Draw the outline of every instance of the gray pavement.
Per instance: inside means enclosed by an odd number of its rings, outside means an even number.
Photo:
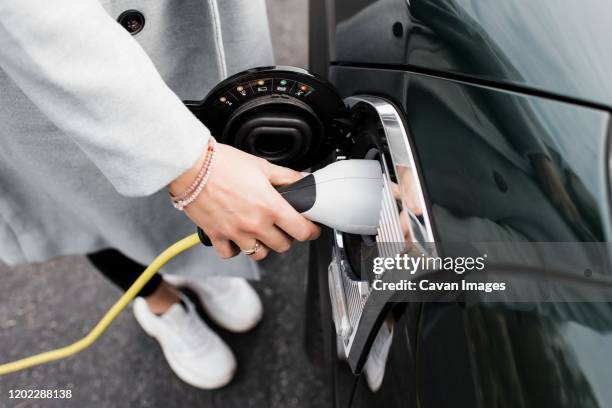
[[[304,286],[307,263],[307,247],[301,243],[282,256],[273,256],[262,264],[265,272],[263,279],[254,285],[262,297],[266,312],[263,322],[251,333],[240,335],[219,331],[235,352],[239,363],[238,375],[229,386],[217,391],[201,391],[188,386],[176,378],[167,366],[156,342],[144,334],[129,311],[122,314],[98,342],[84,352],[71,358],[0,378],[0,407],[186,407],[323,407],[329,405],[328,389],[306,357],[303,346]],[[13,360],[29,354],[61,346],[84,335],[121,293],[95,271],[83,257],[64,257],[50,262],[11,269],[0,263],[0,361]],[[268,0],[277,63],[306,66],[307,46],[306,42],[307,9],[305,0]],[[9,389],[71,389],[73,397],[69,400],[8,400]]]
[[[87,407],[176,407],[192,406],[215,407],[327,407],[328,396],[326,386],[318,379],[317,372],[306,358],[303,347],[304,284],[307,262],[307,247],[302,243],[283,256],[275,256],[263,263],[264,278],[254,285],[262,298],[266,312],[264,319],[253,332],[239,335],[218,331],[235,352],[239,363],[239,370],[235,379],[229,386],[217,391],[200,391],[180,382],[169,369],[156,342],[142,331],[129,311],[123,313],[98,342],[89,349],[69,359],[23,371],[0,378],[0,406]],[[50,262],[11,269],[1,266],[2,284],[0,290],[0,356],[3,361],[16,359],[25,355],[63,345],[84,335],[121,293],[97,273],[83,257],[65,257]],[[30,405],[8,400],[8,389],[71,389],[73,396],[72,400],[38,401]]]

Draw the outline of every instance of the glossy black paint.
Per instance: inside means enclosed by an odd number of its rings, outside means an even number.
[[[612,106],[612,83],[608,75],[612,70],[612,52],[610,47],[612,3],[596,0],[575,1],[569,0],[544,0],[532,1],[518,0],[496,1],[446,0],[336,0],[332,6],[335,24],[332,28],[334,46],[331,61],[340,62],[391,65],[418,70],[423,69],[441,73],[450,73],[548,93],[608,107]],[[393,28],[397,22],[403,25],[404,36],[395,36]]]
[[[397,407],[410,408],[418,406],[415,396],[417,395],[416,356],[417,339],[415,335],[417,331],[418,317],[421,311],[421,305],[416,303],[397,304],[390,314],[393,318],[393,337],[389,353],[390,357],[387,361],[385,376],[381,386],[376,392],[372,392],[364,374],[359,376],[352,399],[351,407],[357,408],[378,407]],[[386,373],[393,373],[392,376]]]
[[[610,242],[610,221],[608,161],[612,99],[612,49],[610,45],[612,4],[596,1],[575,2],[554,0],[489,2],[464,0],[325,0],[332,52],[327,56],[332,65],[329,76],[344,97],[356,94],[375,94],[389,99],[402,108],[421,164],[438,238],[445,241],[513,243],[521,241],[578,242]],[[390,355],[381,389],[372,393],[362,375],[348,384],[333,380],[341,375],[347,379],[347,369],[337,364],[332,378],[336,395],[343,395],[336,406],[366,407],[607,407],[612,405],[612,305],[605,303],[574,302],[503,304],[430,303],[409,305],[398,317]],[[591,278],[580,271],[576,279]]]
[[[417,149],[438,235],[442,242],[486,242],[507,243],[509,252],[518,241],[596,241],[609,239],[609,212],[605,153],[609,113],[575,105],[393,70],[335,67],[331,75],[344,96],[360,93],[385,95],[402,107]],[[612,349],[612,343],[608,344],[610,310],[604,305],[526,305],[526,311],[510,306],[460,308],[455,305],[425,304],[419,336],[421,347],[417,357],[391,355],[388,361],[420,359],[418,393],[424,406],[471,406],[476,400],[481,406],[574,406],[579,399],[593,404],[584,406],[607,406],[611,401],[593,391],[611,386],[604,378],[610,378],[601,359],[585,363],[588,356],[608,354]],[[554,170],[547,176],[560,181],[560,190],[546,190],[546,186],[556,182],[543,183],[537,169],[539,160],[545,160]],[[565,195],[578,210],[579,218],[572,218],[555,197]],[[575,358],[570,356],[580,354],[580,345],[566,331],[571,330],[589,344],[588,353]],[[553,384],[563,384],[567,395],[549,399],[550,405],[544,405],[545,396],[555,392]],[[403,373],[387,368],[388,381]],[[404,400],[410,402],[416,396],[405,393]],[[597,322],[579,318],[591,314]],[[500,177],[504,179],[505,188],[499,189]],[[601,349],[593,351],[593,344],[599,344]],[[520,341],[525,336],[531,337],[527,343]],[[595,375],[605,369],[606,376]],[[515,398],[518,391],[520,395],[520,405]],[[529,362],[540,365],[537,371]],[[548,382],[539,378],[549,375]]]

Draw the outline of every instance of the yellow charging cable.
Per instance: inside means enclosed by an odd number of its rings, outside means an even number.
[[[85,336],[79,340],[67,346],[48,351],[12,362],[0,365],[0,376],[18,371],[38,365],[65,358],[73,355],[85,349],[93,344],[106,330],[114,320],[132,300],[152,277],[170,260],[179,254],[201,242],[197,233],[186,237],[177,242],[162,252],[145,270],[130,287],[106,313],[93,329]]]

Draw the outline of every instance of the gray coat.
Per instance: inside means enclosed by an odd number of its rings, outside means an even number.
[[[264,0],[55,0],[3,0],[0,4],[0,259],[9,265],[42,261],[65,254],[81,254],[107,247],[117,248],[140,263],[149,263],[162,249],[195,230],[193,224],[170,205],[164,187],[194,163],[207,143],[209,132],[182,104],[181,100],[201,99],[220,80],[243,69],[274,63]],[[257,270],[246,256],[222,263],[210,249],[199,248],[192,250],[173,261],[173,269],[185,274],[217,273],[252,276]],[[145,17],[144,29],[133,37],[115,21],[124,10],[139,10]]]

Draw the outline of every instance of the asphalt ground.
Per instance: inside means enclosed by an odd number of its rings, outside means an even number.
[[[304,349],[304,298],[307,263],[307,245],[300,244],[281,256],[272,256],[262,264],[264,275],[261,281],[254,284],[264,303],[265,315],[260,325],[250,333],[238,335],[217,330],[238,356],[239,370],[233,382],[225,388],[214,391],[202,391],[184,384],[169,369],[157,343],[143,332],[129,311],[123,313],[97,343],[77,356],[0,378],[0,407],[224,407],[322,407],[330,405],[328,389],[306,357]],[[64,257],[49,262],[13,268],[0,264],[0,359],[6,361],[64,345],[84,335],[121,294],[82,257]],[[303,0],[268,0],[277,64],[307,66],[307,2]],[[70,390],[73,398],[60,400],[10,400],[10,389],[43,389]]]
[[[307,245],[301,244],[281,256],[274,256],[263,263],[264,277],[254,284],[263,301],[266,313],[262,322],[253,332],[239,335],[217,330],[235,352],[239,365],[237,376],[228,387],[214,391],[203,391],[190,387],[175,377],[167,365],[157,342],[145,334],[134,319],[131,311],[122,313],[100,340],[82,353],[68,359],[5,376],[0,379],[0,406],[15,407],[193,407],[327,407],[328,391],[304,353],[304,281],[307,264]],[[84,335],[121,294],[82,257],[65,257],[50,262],[11,269],[4,267],[0,268],[2,283],[0,291],[0,354],[3,360],[13,360],[29,354],[61,346]],[[69,400],[51,400],[21,401],[8,399],[10,389],[71,389],[73,397]]]

